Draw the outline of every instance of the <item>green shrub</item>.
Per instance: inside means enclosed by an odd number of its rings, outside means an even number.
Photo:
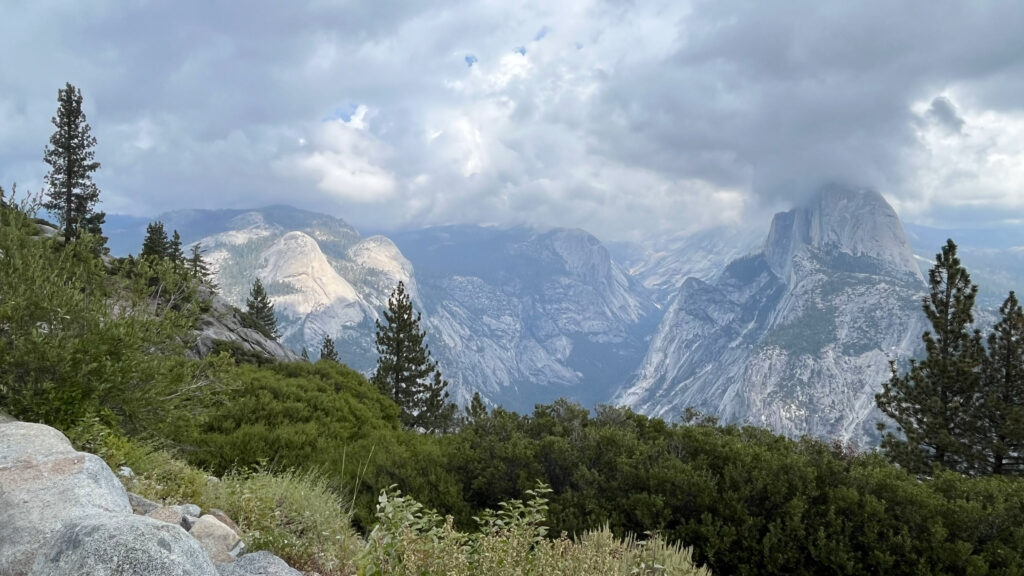
[[[428,574],[442,574],[450,576],[510,576],[514,575],[573,576],[583,575],[704,576],[710,573],[692,564],[689,551],[678,546],[667,545],[655,535],[643,543],[630,536],[619,540],[605,527],[572,540],[564,533],[556,540],[547,539],[543,524],[547,508],[545,496],[551,491],[543,487],[527,492],[531,499],[525,503],[515,500],[504,503],[498,511],[485,511],[478,520],[481,529],[479,533],[467,534],[457,531],[450,516],[444,519],[411,498],[382,491],[377,509],[378,523],[368,538],[366,547],[360,559],[359,574],[363,576],[408,576]]]

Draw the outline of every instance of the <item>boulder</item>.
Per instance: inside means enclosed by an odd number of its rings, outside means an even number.
[[[78,520],[115,515],[130,515],[132,511],[126,491],[107,465],[96,455],[76,452],[63,434],[45,425],[20,422],[0,423],[0,574],[7,576],[22,576],[28,573],[38,553],[63,526]]]
[[[218,563],[231,562],[236,558],[231,553],[236,547],[240,541],[238,534],[210,514],[201,516],[193,525],[189,533],[197,540],[213,561]]]
[[[220,576],[301,576],[301,572],[292,568],[280,558],[266,551],[259,551],[239,557],[234,563],[216,565]]]
[[[134,513],[140,515],[146,515],[161,507],[161,505],[155,502],[149,500],[137,494],[129,492],[128,495],[130,504]]]
[[[178,526],[141,516],[129,515],[83,519],[66,524],[36,558],[29,576],[77,576],[81,575],[100,576],[217,576],[216,569],[199,544]]]

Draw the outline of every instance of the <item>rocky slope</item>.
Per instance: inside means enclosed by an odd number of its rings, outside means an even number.
[[[914,356],[925,324],[919,303],[925,286],[897,216],[881,196],[873,191],[831,187],[820,192],[808,205],[776,215],[762,250],[731,262],[714,282],[688,278],[667,310],[635,380],[616,394],[616,401],[652,415],[675,419],[691,406],[732,422],[748,422],[795,436],[806,434],[864,444],[872,442],[875,415],[874,395],[888,375],[888,360]]]
[[[523,229],[505,230],[471,226],[452,226],[395,235],[395,242],[416,266],[426,328],[434,337],[434,350],[463,401],[475,390],[491,401],[514,409],[532,410],[533,404],[565,396],[589,406],[607,401],[612,391],[629,377],[643,355],[656,315],[645,290],[620,268],[597,238],[581,230],[557,229],[545,232]]]

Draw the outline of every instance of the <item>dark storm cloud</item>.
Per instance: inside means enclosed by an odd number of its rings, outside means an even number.
[[[466,221],[584,226],[608,238],[695,227],[796,200],[826,180],[878,187],[906,214],[923,218],[969,204],[974,215],[1024,216],[1024,175],[1012,167],[1024,156],[1024,112],[1019,95],[1024,86],[1024,13],[1015,2],[864,2],[850,3],[732,1],[662,2],[433,2],[312,0],[307,2],[100,2],[16,1],[4,8],[0,34],[0,177],[38,187],[46,168],[40,163],[58,88],[69,80],[83,89],[103,168],[97,176],[108,210],[146,214],[186,206],[249,206],[283,201],[328,211],[373,227]]]

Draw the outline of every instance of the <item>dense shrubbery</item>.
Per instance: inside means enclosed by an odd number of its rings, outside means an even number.
[[[0,207],[0,367],[0,405],[18,418],[47,422],[65,430],[84,418],[98,417],[108,425],[137,434],[165,427],[167,412],[175,411],[185,416],[198,416],[211,396],[218,362],[188,360],[183,353],[199,310],[192,283],[164,263],[140,261],[133,266],[133,274],[109,276],[91,237],[87,234],[65,247],[58,239],[36,236],[37,225],[19,210]]]

